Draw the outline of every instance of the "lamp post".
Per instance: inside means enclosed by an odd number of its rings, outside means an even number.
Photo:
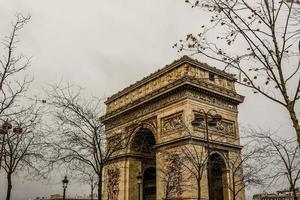
[[[14,129],[11,123],[10,123],[7,118],[7,120],[2,124],[2,127],[0,129],[0,135],[2,135],[1,147],[0,160],[0,169],[1,171],[2,161],[4,156],[5,146],[6,135],[8,135],[9,130],[11,130],[13,128],[13,133],[17,134],[21,134],[23,131],[23,129],[19,126],[14,127]]]
[[[216,124],[222,120],[222,116],[216,113],[218,112],[214,109],[210,109],[207,111],[203,110],[205,109],[201,109],[196,113],[194,115],[194,119],[191,123],[191,124],[193,127],[197,127],[201,126],[204,121],[205,128],[206,146],[207,150],[208,170],[208,180],[209,196],[211,196],[210,184],[211,172],[211,162],[208,160],[210,156],[210,150],[209,131],[209,126],[214,127],[218,125]]]
[[[143,176],[141,172],[140,171],[137,177],[138,185],[139,198],[137,199],[141,200],[141,186],[143,182]]]
[[[63,200],[65,200],[66,193],[66,189],[69,182],[69,179],[68,181],[67,177],[66,175],[62,181],[63,185]]]
[[[5,144],[5,137],[8,132],[8,129],[9,131],[12,127],[11,123],[7,122],[9,121],[7,119],[3,124],[1,128],[0,133],[2,136],[1,148],[0,161],[0,169],[1,169],[3,157]]]

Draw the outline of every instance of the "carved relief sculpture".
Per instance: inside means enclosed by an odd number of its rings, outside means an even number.
[[[119,182],[120,172],[118,168],[114,167],[111,168],[107,170],[108,178],[108,182],[107,186],[108,192],[108,200],[116,200],[118,199],[119,189]]]
[[[176,199],[182,199],[180,198],[183,192],[182,185],[182,179],[183,181],[182,174],[182,165],[180,160],[180,156],[172,153],[173,154],[169,154],[167,160],[167,166],[165,172],[164,170],[165,181],[164,179],[165,185],[165,200]]]
[[[233,121],[225,120],[227,119],[222,119],[221,121],[217,122],[217,125],[213,127],[209,127],[209,131],[213,133],[217,133],[225,135],[233,136],[234,137],[236,133],[235,132],[235,126]],[[197,131],[197,129],[204,130],[205,128],[205,123],[206,122],[202,121],[199,127],[195,128]]]
[[[162,119],[162,134],[164,134],[176,131],[181,130],[185,127],[184,126],[182,118],[182,112],[178,113],[168,116]]]

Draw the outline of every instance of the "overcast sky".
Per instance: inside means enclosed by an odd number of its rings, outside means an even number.
[[[17,12],[32,14],[32,19],[21,33],[20,51],[29,56],[33,56],[32,65],[29,73],[34,75],[35,80],[32,86],[32,91],[39,96],[42,88],[49,83],[54,83],[63,80],[84,86],[91,95],[102,97],[107,97],[182,56],[170,47],[189,32],[197,32],[202,23],[207,23],[207,16],[196,9],[192,9],[183,2],[185,0],[56,0],[0,0],[0,38],[8,35],[11,29],[10,24]],[[239,107],[239,121],[241,125],[248,125],[266,127],[278,129],[281,134],[288,135],[292,132],[287,113],[276,105],[267,101],[262,97],[253,94],[242,88],[238,88],[239,93],[246,96],[245,102]],[[13,190],[13,200],[22,200],[39,196],[47,196],[54,193],[61,193],[61,180],[64,172],[60,173],[47,184],[36,182],[20,181],[21,177],[14,180],[16,184]],[[88,193],[88,188],[75,186],[71,179],[69,191],[72,195]],[[0,188],[4,186],[4,177],[1,177],[2,181]],[[5,192],[0,190],[0,196]]]

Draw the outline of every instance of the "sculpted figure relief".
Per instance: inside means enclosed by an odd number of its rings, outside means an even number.
[[[178,130],[181,130],[184,126],[182,118],[182,112],[164,118],[163,120],[162,118],[162,132],[163,134],[171,132]]]
[[[120,170],[117,168],[115,167],[111,167],[113,168],[108,169],[107,173],[108,175],[108,182],[107,186],[108,192],[108,200],[116,200],[118,199],[119,189],[119,184]]]

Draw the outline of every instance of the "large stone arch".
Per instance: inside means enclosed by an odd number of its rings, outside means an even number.
[[[140,194],[143,198],[143,200],[156,200],[156,152],[155,147],[156,143],[155,134],[148,128],[149,126],[144,125],[139,127],[134,133],[129,146],[131,154],[135,157],[135,161],[140,167],[139,171],[135,172],[131,170],[131,173],[136,174],[141,174],[143,178],[142,184],[140,186],[139,191],[140,189]]]
[[[137,152],[141,151],[141,153],[145,152],[147,153],[152,150],[153,152],[154,153],[156,141],[154,133],[149,129],[148,128],[140,127],[139,127],[135,133],[133,135],[131,139],[129,147],[131,153],[133,151],[137,153]],[[141,149],[136,149],[139,148]],[[152,149],[149,149],[150,148]]]
[[[149,120],[150,121],[149,123],[146,119],[145,121],[138,123],[134,123],[132,124],[127,128],[130,133],[126,133],[131,136],[129,142],[129,144],[132,144],[132,141],[138,132],[142,129],[147,129],[152,132],[153,135],[155,140],[155,142],[156,144],[158,140],[157,135],[157,128],[155,124],[153,124],[153,122]],[[131,145],[128,145],[128,150],[130,150]]]
[[[225,154],[219,151],[213,150],[211,152],[210,150],[210,155],[214,154],[218,154],[223,160],[225,164],[226,169],[230,169],[228,159],[226,155],[223,155]]]
[[[152,166],[150,166],[143,170],[143,192],[142,190],[143,195],[143,199],[146,200],[156,200],[156,167]]]
[[[117,200],[148,200],[143,198],[143,194],[138,193],[139,184],[137,178],[139,173],[143,174],[156,166],[156,199],[161,200],[165,197],[163,174],[159,168],[166,166],[166,162],[162,153],[163,150],[175,152],[183,146],[189,144],[190,138],[206,151],[219,151],[231,158],[234,156],[239,156],[241,148],[239,140],[238,121],[237,123],[238,113],[237,105],[243,102],[243,96],[237,94],[234,85],[234,79],[231,75],[185,56],[148,76],[108,98],[106,102],[107,107],[106,114],[100,119],[105,125],[106,132],[108,137],[112,137],[114,133],[121,132],[130,136],[130,140],[126,140],[126,149],[115,153],[112,161],[120,170],[120,177],[119,194]],[[214,108],[218,114],[222,115],[222,120],[217,127],[208,127],[209,143],[207,145],[205,123],[201,123],[199,127],[194,127],[191,123],[194,119],[194,114],[200,110],[207,111]],[[154,139],[150,146],[155,146],[153,155],[131,151],[134,138],[143,131],[152,133]],[[190,190],[183,190],[180,194],[180,198],[187,199],[196,199],[197,191],[193,188]],[[203,198],[208,199],[208,180],[204,178],[200,181],[203,187],[201,191]],[[194,180],[189,179],[187,185],[194,186]],[[243,191],[238,199],[245,199]],[[215,76],[214,81],[206,78],[210,76]],[[224,158],[225,166],[229,165]],[[108,183],[104,183],[106,188]]]
[[[228,176],[228,163],[226,158],[222,153],[215,151],[211,153],[210,153],[208,161],[208,178],[209,184],[208,182],[209,192],[209,199],[212,200],[228,200],[229,198],[228,188],[226,187],[229,183]]]

